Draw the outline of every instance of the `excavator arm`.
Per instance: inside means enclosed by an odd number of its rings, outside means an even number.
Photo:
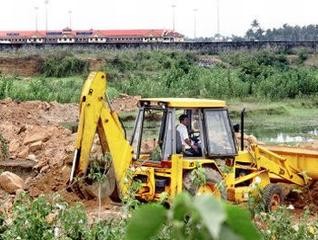
[[[112,161],[112,167],[114,172],[117,188],[120,195],[128,189],[125,185],[125,179],[127,171],[131,163],[133,150],[125,136],[125,132],[117,114],[117,113],[112,110],[106,94],[106,74],[102,72],[91,72],[84,84],[81,95],[80,104],[80,115],[75,147],[75,151],[69,183],[72,184],[76,177],[83,177],[87,176],[90,161],[89,157],[94,140],[95,134],[98,134],[102,150],[103,155],[110,154]]]

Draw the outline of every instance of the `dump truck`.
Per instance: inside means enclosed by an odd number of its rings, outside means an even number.
[[[103,197],[108,196],[115,201],[122,199],[129,193],[134,182],[139,182],[138,188],[135,193],[136,198],[142,201],[155,201],[160,199],[164,193],[169,201],[182,191],[187,191],[193,194],[212,194],[217,197],[238,203],[246,201],[257,188],[262,190],[266,209],[271,210],[283,203],[284,195],[281,183],[293,184],[302,187],[306,186],[318,178],[317,165],[318,156],[317,152],[300,149],[272,149],[254,144],[245,149],[242,141],[239,149],[225,101],[206,99],[184,98],[146,98],[139,100],[137,116],[130,140],[127,139],[125,129],[118,115],[112,108],[106,93],[107,87],[106,74],[102,72],[92,72],[84,83],[80,101],[80,112],[75,151],[68,188],[79,193],[83,197],[97,196],[99,187],[99,192]],[[199,143],[200,149],[200,156],[190,156],[184,153],[179,135],[176,129],[178,125],[178,117],[181,113],[186,115],[190,121],[189,130],[191,140]],[[94,160],[90,155],[93,143],[97,135],[103,156],[108,156],[100,161],[97,169],[93,164]],[[103,174],[103,181],[94,181],[92,174],[96,169]],[[205,176],[200,182],[200,173]],[[242,140],[244,133],[241,128]],[[242,111],[242,126],[244,119]]]

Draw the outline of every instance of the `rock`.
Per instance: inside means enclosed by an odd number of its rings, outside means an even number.
[[[30,152],[34,152],[38,150],[41,150],[43,145],[42,141],[35,141],[37,142],[32,142],[34,143],[30,144],[29,149]]]
[[[26,158],[27,157],[29,152],[29,148],[26,146],[23,147],[23,148],[17,155],[18,158]]]
[[[62,173],[63,180],[64,179],[68,179],[70,175],[71,171],[71,167],[67,166],[64,166],[61,171]]]
[[[63,158],[63,163],[68,165],[72,165],[73,161],[73,156],[71,155],[65,155],[64,160]]]
[[[0,176],[0,187],[5,191],[12,194],[13,193],[14,193],[19,189],[23,189],[24,185],[24,181],[17,175],[11,172],[7,171],[4,171]]]
[[[68,145],[70,146],[66,146],[64,150],[66,151],[64,152],[69,154],[74,152],[74,146],[72,145]]]
[[[37,163],[33,168],[34,170],[38,170],[47,165],[49,163],[47,161],[42,159],[42,160]]]
[[[49,170],[49,165],[45,165],[47,166],[42,167],[40,171],[40,173],[44,173],[47,172],[48,168]]]
[[[10,141],[9,146],[9,152],[12,153],[17,151],[20,145],[19,141],[17,139],[13,139],[15,140]]]
[[[47,132],[43,131],[41,132],[37,132],[32,134],[31,132],[31,134],[29,133],[25,138],[23,143],[24,145],[28,145],[28,144],[40,141],[44,142],[48,140],[50,137],[50,136]]]
[[[45,111],[49,111],[51,107],[51,105],[50,104],[46,102],[42,102],[38,107],[38,109],[41,109]]]
[[[2,201],[0,212],[5,213],[10,212],[8,211],[12,211],[13,207],[13,199],[9,198],[7,198],[3,203]]]
[[[32,177],[27,177],[25,181],[25,186],[29,186],[33,179]]]
[[[40,195],[41,193],[41,191],[36,187],[31,187],[28,192],[29,192],[30,196],[32,197],[36,197]]]
[[[62,129],[64,130],[64,134],[67,136],[71,136],[72,135],[72,131],[69,129]]]
[[[29,154],[26,159],[29,160],[36,162],[37,162],[36,156],[33,154]]]
[[[247,141],[251,144],[257,144],[258,141],[257,140],[255,136],[251,135],[250,135],[248,136],[247,137]]]

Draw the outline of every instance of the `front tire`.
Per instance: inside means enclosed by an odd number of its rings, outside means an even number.
[[[264,188],[263,193],[263,197],[262,197],[264,205],[266,211],[269,212],[277,210],[279,206],[283,203],[284,197],[282,188],[279,185],[270,183]]]

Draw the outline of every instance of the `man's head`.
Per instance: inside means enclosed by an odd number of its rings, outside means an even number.
[[[185,124],[183,125],[188,126],[190,123],[188,116],[185,114],[183,114],[179,116],[179,119],[180,123]]]

